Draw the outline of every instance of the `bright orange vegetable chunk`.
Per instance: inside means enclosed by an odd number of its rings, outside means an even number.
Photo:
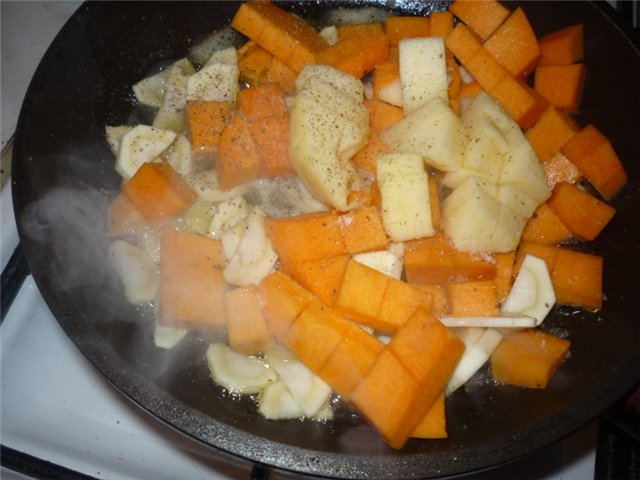
[[[491,369],[494,379],[500,382],[526,388],[545,388],[550,380],[566,357],[570,347],[570,341],[550,335],[539,330],[524,330],[506,335],[491,355]]]
[[[488,39],[509,15],[510,13],[509,9],[496,0],[455,0],[448,10],[465,23],[478,35],[484,40]]]
[[[573,235],[584,240],[594,240],[617,212],[614,208],[585,191],[574,185],[567,183],[560,183],[555,188],[547,203],[560,220]]]
[[[536,36],[523,9],[518,6],[482,46],[505,68],[512,77],[521,78],[532,72],[541,54]]]
[[[243,286],[226,292],[225,299],[228,343],[231,348],[238,352],[249,355],[254,355],[265,351],[266,347],[273,343],[273,339],[268,329],[263,315],[260,300],[256,288],[252,286]]]
[[[586,67],[581,63],[576,64],[552,66],[540,66],[535,70],[534,89],[544,97],[552,105],[559,109],[571,113],[578,112],[582,94],[586,73]]]
[[[150,224],[161,225],[173,219],[196,201],[197,195],[189,185],[171,165],[165,162],[151,162],[141,165],[131,179],[124,183],[122,188],[142,215]]]
[[[268,1],[243,2],[231,22],[232,28],[247,36],[284,63],[295,72],[299,72],[306,64],[315,63],[317,53],[327,47],[326,42],[316,31],[313,27],[299,17],[288,12]]]
[[[198,329],[222,329],[226,326],[225,293],[228,288],[223,276],[224,258],[220,241],[199,235],[166,228],[161,237],[161,246],[159,308],[159,324],[169,326]]]
[[[622,164],[608,138],[590,123],[574,136],[561,148],[561,152],[574,164],[601,195],[608,200],[615,196],[627,182],[627,175]]]

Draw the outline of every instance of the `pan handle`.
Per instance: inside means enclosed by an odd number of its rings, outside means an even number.
[[[24,281],[29,274],[29,268],[27,264],[25,256],[20,244],[18,244],[8,262],[1,275],[0,286],[0,291],[3,293],[0,297],[0,324],[2,323]]]

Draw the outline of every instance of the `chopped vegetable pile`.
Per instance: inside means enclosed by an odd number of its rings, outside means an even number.
[[[237,395],[255,395],[258,411],[267,419],[302,418],[330,421],[335,397],[350,403],[393,448],[400,448],[411,438],[446,438],[445,401],[487,363],[496,382],[524,388],[545,388],[568,355],[571,342],[539,329],[556,303],[596,311],[602,307],[602,257],[573,250],[571,245],[595,239],[616,213],[610,202],[628,180],[610,140],[594,125],[579,126],[571,115],[578,111],[587,67],[583,63],[583,25],[572,25],[537,39],[522,7],[512,11],[497,1],[455,0],[449,9],[426,17],[388,16],[383,22],[328,25],[321,30],[270,2],[241,3],[230,27],[247,37],[243,46],[218,48],[197,64],[186,57],[132,86],[139,104],[157,109],[152,124],[109,126],[105,130],[124,183],[110,206],[111,257],[130,303],[156,305],[157,318],[154,339],[159,348],[174,348],[190,331],[211,330],[227,341],[211,344],[205,354],[214,382]]]

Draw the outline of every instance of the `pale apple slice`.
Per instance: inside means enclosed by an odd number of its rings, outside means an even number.
[[[353,256],[354,260],[367,266],[399,280],[402,276],[403,264],[402,258],[387,249],[383,251],[377,251],[360,253]]]
[[[482,334],[476,342],[471,347],[466,349],[453,372],[445,388],[445,394],[448,395],[464,384],[487,362],[491,355],[502,339],[503,335],[498,331],[494,329],[488,328]]]
[[[206,359],[214,382],[220,385],[233,393],[243,394],[258,393],[264,388],[278,379],[277,374],[260,359],[243,355],[234,351],[225,343],[210,344],[206,352]]]
[[[405,114],[412,112],[426,104],[436,97],[448,103],[448,83],[444,41],[442,37],[428,37],[426,38],[412,38],[401,40],[399,44],[399,67],[402,89],[403,107]]]
[[[454,171],[461,167],[464,151],[467,141],[467,136],[465,128],[460,119],[450,107],[448,102],[440,98],[434,98],[426,104],[410,113],[381,133],[380,137],[393,153],[413,153],[421,156],[426,163],[445,172]]]
[[[182,341],[189,331],[187,329],[165,326],[156,324],[154,330],[153,339],[154,337],[154,345],[159,348],[166,349],[171,349],[178,345]]]
[[[433,235],[435,231],[431,216],[430,200],[428,182],[428,178],[421,157],[415,154],[408,154],[397,153],[378,156],[376,173],[381,197],[382,215],[382,222],[385,230],[394,243]]]
[[[522,263],[513,285],[507,297],[501,307],[501,312],[513,314],[524,314],[536,319],[536,327],[542,323],[556,302],[556,297],[546,263],[543,259],[527,254]]]
[[[495,328],[502,328],[506,329],[515,328],[532,328],[536,326],[536,318],[522,314],[510,314],[506,313],[496,316],[453,316],[449,315],[441,316],[439,319],[444,325],[451,328],[458,327],[472,327]]]
[[[312,417],[316,415],[328,400],[332,392],[331,387],[311,371],[290,352],[282,347],[271,347],[265,353],[265,360],[270,367],[275,371],[291,393],[294,399],[299,406],[306,417]]]

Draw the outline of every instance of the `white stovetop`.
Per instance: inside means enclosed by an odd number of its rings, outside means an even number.
[[[29,276],[0,328],[1,391],[0,440],[2,444],[97,478],[212,479],[249,479],[250,465],[230,465],[198,443],[184,437],[136,407],[96,371],[66,336],[48,309],[32,280]],[[14,130],[20,106],[30,79],[41,57],[58,30],[80,4],[76,1],[32,2],[1,0],[0,5],[1,31],[1,123],[3,148]],[[594,448],[597,436],[596,421],[571,436],[523,460],[469,479],[506,479],[581,480],[594,477]],[[1,198],[1,258],[3,269],[18,241],[11,206],[10,187],[4,187]],[[3,479],[26,478],[2,467],[0,475]]]

